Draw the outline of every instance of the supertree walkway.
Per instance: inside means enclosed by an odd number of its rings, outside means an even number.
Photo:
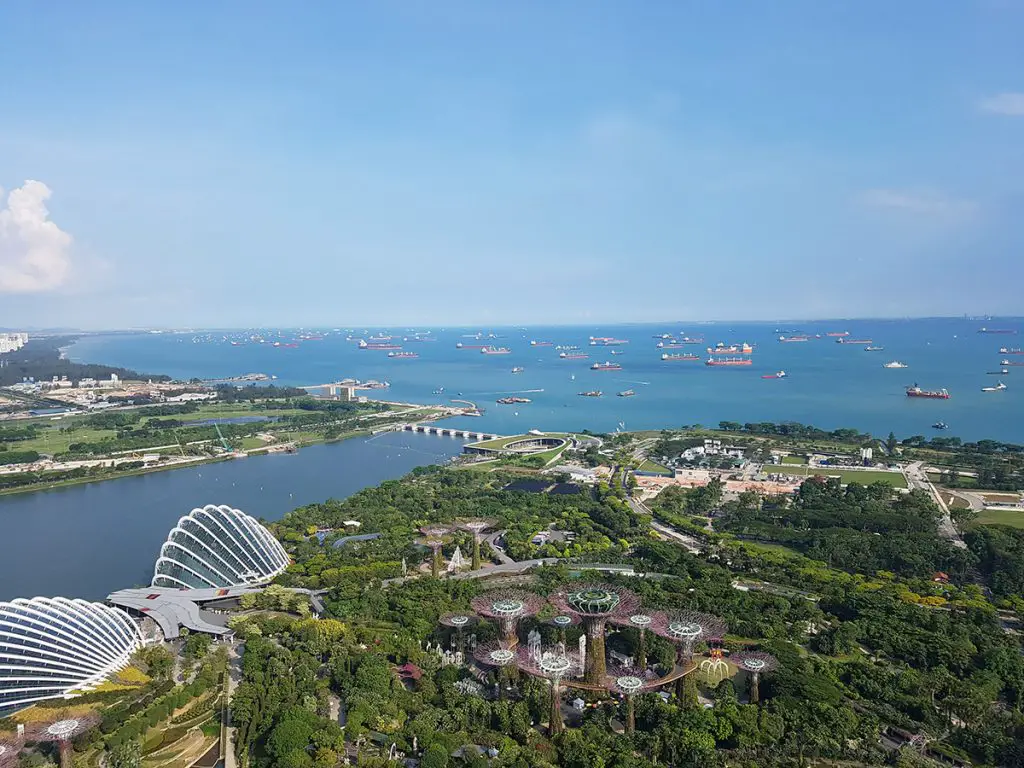
[[[580,585],[566,585],[555,592],[549,599],[560,613],[581,619],[585,628],[586,642],[584,665],[584,682],[591,686],[604,687],[606,674],[605,643],[606,621],[617,615],[632,615],[638,612],[640,600],[632,591],[612,585],[600,584],[584,584]]]
[[[743,651],[730,656],[729,661],[735,664],[740,669],[746,671],[749,675],[750,704],[755,704],[759,702],[759,675],[772,671],[778,667],[778,660],[770,654],[754,651]]]
[[[505,647],[511,649],[517,645],[518,641],[516,630],[519,621],[522,617],[535,615],[544,605],[544,600],[537,594],[523,590],[494,590],[482,594],[472,599],[471,604],[474,612],[480,616],[498,621]]]
[[[725,622],[718,617],[703,613],[690,611],[682,611],[663,616],[663,620],[652,625],[651,631],[677,644],[677,663],[683,670],[683,674],[679,676],[676,682],[676,695],[682,700],[685,686],[683,677],[693,669],[692,659],[694,646],[699,642],[711,643],[718,642],[724,637],[727,628]]]

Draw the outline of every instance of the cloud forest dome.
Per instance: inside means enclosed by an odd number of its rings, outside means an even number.
[[[216,588],[266,583],[285,570],[291,561],[284,549],[268,530],[252,517],[226,505],[205,505],[182,517],[170,532],[154,568],[153,586],[185,588]]]
[[[38,701],[65,696],[69,691],[85,689],[100,682],[112,673],[126,666],[132,655],[143,643],[139,628],[124,611],[109,606],[77,599],[36,597],[0,603],[0,715]]]

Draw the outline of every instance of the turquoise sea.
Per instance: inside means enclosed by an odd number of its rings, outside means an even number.
[[[721,323],[510,328],[325,329],[323,339],[301,341],[299,331],[260,331],[268,342],[295,343],[298,347],[253,343],[233,347],[229,340],[244,337],[236,331],[204,331],[94,335],[82,338],[68,351],[71,359],[116,365],[183,378],[214,378],[261,372],[277,376],[280,384],[311,385],[347,378],[388,380],[390,389],[370,396],[421,403],[444,402],[458,397],[475,402],[486,411],[479,418],[461,417],[450,424],[513,434],[533,428],[578,430],[653,429],[690,424],[717,425],[719,421],[797,421],[826,428],[852,427],[884,436],[891,430],[901,437],[935,433],[930,426],[940,419],[950,426],[943,435],[1024,443],[1024,367],[1010,367],[1008,376],[989,375],[1004,357],[1024,363],[1024,355],[999,355],[998,348],[1024,346],[1024,319],[948,319],[850,320],[776,323]],[[662,362],[655,335],[703,337],[706,344],[667,351],[703,353],[707,345],[749,342],[756,347],[750,368],[708,368],[701,362]],[[361,350],[345,336],[360,337],[384,333],[420,358],[412,360],[389,359],[384,351]],[[562,360],[556,347],[531,347],[531,339],[579,347],[590,359]],[[909,399],[904,388],[917,383],[925,389],[948,389],[950,400]],[[862,345],[840,344],[826,333],[849,330],[851,339],[870,339],[883,350],[869,353]],[[457,342],[509,347],[510,355],[486,356],[477,349],[456,349]],[[589,337],[615,337],[630,343],[614,347],[590,347]],[[528,404],[498,405],[496,398],[515,393],[532,400]],[[591,371],[590,364],[607,360],[622,364],[622,371]],[[810,334],[807,343],[779,343],[780,334]],[[428,333],[436,341],[404,342],[414,330]],[[1019,331],[1005,335],[978,333],[982,326]],[[1003,380],[1007,390],[988,394],[980,389]],[[907,369],[883,369],[890,359],[907,363]],[[579,391],[602,390],[601,398],[579,397]],[[783,379],[760,378],[781,369],[789,375]],[[465,336],[478,332],[497,336],[478,341]],[[617,391],[633,389],[634,397],[616,397]]]

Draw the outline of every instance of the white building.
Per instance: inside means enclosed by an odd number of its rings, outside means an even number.
[[[0,333],[0,354],[20,350],[27,342],[29,337],[27,333]]]

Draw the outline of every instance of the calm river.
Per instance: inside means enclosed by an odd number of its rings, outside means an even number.
[[[417,466],[441,462],[459,453],[465,441],[454,438],[387,432],[378,436],[309,447],[290,455],[261,456],[69,487],[0,497],[0,601],[21,597],[58,595],[100,600],[115,589],[148,584],[161,545],[178,519],[193,508],[210,503],[231,505],[255,516],[271,520],[278,519],[292,508],[332,498],[343,498],[369,486],[402,476]]]

